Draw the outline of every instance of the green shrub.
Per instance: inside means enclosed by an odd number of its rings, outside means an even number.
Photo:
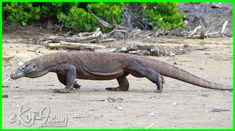
[[[3,12],[7,13],[8,15],[7,19],[11,22],[18,23],[19,23],[24,26],[26,26],[28,22],[29,22],[33,20],[39,20],[41,16],[40,15],[40,11],[41,11],[40,7],[33,7],[33,4],[31,3],[21,3],[13,2],[11,3],[7,3],[3,8]]]
[[[50,2],[45,3],[35,2],[31,3],[27,2],[12,2],[8,3],[3,3],[3,18],[11,22],[17,23],[25,26],[29,23],[36,22],[45,22],[49,20],[55,23],[63,23],[63,27],[69,29],[73,29],[79,31],[92,31],[99,26],[98,21],[90,14],[93,13],[102,19],[112,24],[114,19],[117,24],[121,24],[123,22],[122,15],[122,7],[124,6],[128,8],[132,4],[128,3],[102,3],[104,2],[96,3],[90,3],[82,2],[84,3],[66,2],[54,2],[56,3]],[[156,29],[170,29],[177,28],[183,26],[183,15],[178,13],[177,8],[177,3],[164,3],[166,2],[158,3],[137,3],[138,7],[140,7],[142,11],[135,11],[134,9],[132,13],[141,17],[146,20],[149,25]],[[107,31],[105,28],[103,31]]]
[[[95,30],[96,27],[98,27],[98,24],[95,18],[93,18],[93,16],[85,11],[84,9],[73,6],[70,10],[68,14],[66,15],[65,13],[61,12],[57,15],[58,20],[63,23],[65,28],[77,30],[82,31],[91,31]]]
[[[41,7],[41,11],[42,19],[46,19],[47,20],[49,19],[55,22],[58,22],[58,18],[57,20],[59,14],[61,13],[65,13],[69,12],[69,11],[72,7],[80,5],[78,3],[74,3],[64,2],[63,3],[59,2],[53,2],[55,3],[51,2],[53,3],[42,3]]]
[[[183,19],[184,15],[179,13],[178,14],[177,7],[178,3],[168,2],[169,3],[162,2],[158,3],[141,3],[141,7],[143,8],[143,13],[142,15],[146,17],[148,20],[150,25],[154,27],[156,29],[171,29],[184,26],[183,25]]]
[[[112,18],[112,16],[117,24],[121,24],[122,20],[122,13],[121,9],[124,4],[122,3],[106,3],[100,2],[98,3],[91,3],[87,5],[88,12],[96,14],[97,16],[106,21],[110,23],[113,23]]]

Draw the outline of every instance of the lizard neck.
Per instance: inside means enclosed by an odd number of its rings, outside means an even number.
[[[67,63],[67,61],[64,61],[54,64],[47,65],[47,66],[41,69],[42,71],[49,72],[55,72],[60,69],[61,66]]]

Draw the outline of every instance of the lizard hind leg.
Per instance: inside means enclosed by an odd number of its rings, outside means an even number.
[[[158,73],[158,78],[157,82],[158,80],[157,84],[156,82],[157,88],[156,92],[160,93],[161,91],[162,93],[163,85],[165,82],[163,77],[161,77],[163,76]]]
[[[120,76],[122,77],[118,77],[117,79],[119,86],[117,87],[109,87],[104,90],[111,91],[128,91],[129,87],[129,83],[126,77],[127,76]]]
[[[129,73],[134,76],[137,77],[145,77],[157,85],[157,92],[162,92],[164,81],[163,77],[162,76],[162,75],[155,71],[149,68],[147,68],[143,66],[135,60],[130,60],[128,65]]]

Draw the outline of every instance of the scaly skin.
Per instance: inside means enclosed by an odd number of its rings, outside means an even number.
[[[132,55],[113,53],[104,53],[82,52],[59,52],[45,55],[31,60],[25,63],[21,66],[13,73],[11,75],[11,79],[17,79],[23,77],[35,78],[46,74],[49,72],[55,72],[57,75],[60,82],[65,85],[65,88],[61,90],[57,90],[54,92],[66,93],[70,91],[72,87],[77,88],[81,87],[75,81],[76,78],[80,79],[99,80],[106,80],[117,79],[119,86],[115,88],[106,88],[106,90],[115,91],[127,91],[129,87],[129,83],[125,76],[130,74],[136,77],[145,77],[157,85],[157,91],[160,92],[162,91],[164,79],[161,75],[169,77],[202,87],[210,89],[223,90],[227,90],[231,91],[232,89],[227,86],[222,85],[214,83],[208,81],[198,77],[188,72],[169,64],[145,57]]]

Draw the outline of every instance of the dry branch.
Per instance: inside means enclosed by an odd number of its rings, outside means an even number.
[[[45,38],[44,38],[43,42],[44,41],[43,43],[45,44],[52,43],[60,43],[60,41],[70,42],[75,43],[89,43],[97,41],[101,38],[102,34],[101,30],[99,29],[101,28],[97,28],[96,31],[89,33],[79,34],[77,35],[82,36],[84,37],[79,37],[76,35],[72,36],[72,37],[56,36],[52,36]],[[88,36],[86,35],[89,34]]]
[[[48,44],[48,48],[53,49],[63,48],[64,49],[69,49],[84,50],[92,50],[100,48],[105,48],[105,46],[104,46],[93,44],[76,43],[66,42],[61,41],[60,43],[52,43]]]
[[[189,37],[193,36],[197,31],[198,30],[202,28],[202,26],[198,25],[200,26],[198,26],[187,36]]]
[[[100,24],[102,26],[110,29],[114,27],[113,26],[107,22],[103,20],[97,16],[93,13],[90,14],[94,17],[95,17]]]
[[[223,34],[224,34],[226,26],[227,26],[228,22],[227,20],[226,20],[223,25],[220,33]]]

